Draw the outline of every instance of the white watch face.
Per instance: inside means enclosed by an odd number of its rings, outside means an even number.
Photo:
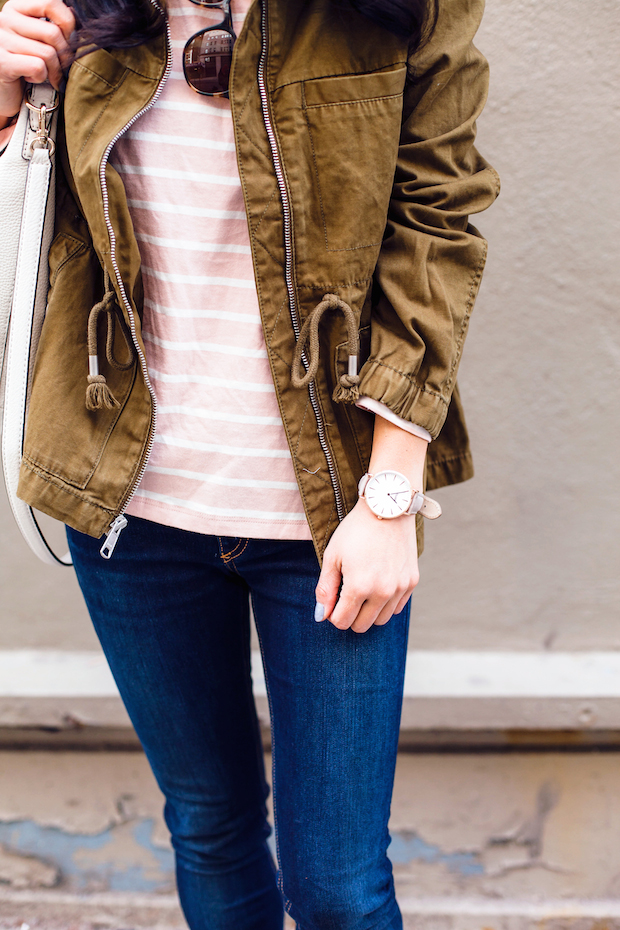
[[[379,517],[383,519],[390,519],[400,516],[406,512],[411,502],[412,494],[411,486],[405,476],[395,471],[382,471],[373,476],[368,482],[364,491],[364,495],[371,510]]]

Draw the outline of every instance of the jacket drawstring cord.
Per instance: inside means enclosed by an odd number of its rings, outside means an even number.
[[[104,271],[104,298],[92,307],[88,319],[88,345],[89,363],[88,386],[86,392],[86,406],[87,410],[112,409],[120,407],[119,401],[115,398],[107,384],[106,378],[99,372],[98,345],[98,325],[99,315],[104,312],[107,316],[106,357],[109,365],[119,371],[129,370],[133,363],[133,346],[130,334],[118,308],[116,297],[109,275]],[[127,363],[119,363],[114,355],[115,324],[117,317],[131,357]]]
[[[349,305],[334,294],[326,294],[305,321],[296,344],[291,371],[291,381],[295,388],[305,387],[315,378],[319,363],[319,341],[318,328],[321,319],[326,310],[338,309],[343,313],[347,327],[347,344],[349,356],[348,371],[341,375],[332,395],[333,401],[354,404],[359,398],[359,378],[358,371],[359,339],[356,315]],[[308,370],[303,374],[302,357],[308,346]]]

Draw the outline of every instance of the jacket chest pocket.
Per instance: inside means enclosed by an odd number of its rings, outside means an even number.
[[[327,251],[341,251],[378,246],[382,241],[397,160],[402,109],[402,94],[407,70],[402,66],[396,70],[369,74],[319,79],[303,83],[302,104],[312,152],[313,171]]]

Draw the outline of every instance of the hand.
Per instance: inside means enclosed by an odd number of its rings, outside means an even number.
[[[75,18],[71,10],[60,0],[9,0],[0,12],[0,127],[20,109],[24,80],[33,83],[41,83],[47,80],[58,90],[63,79],[63,69],[69,64],[71,57],[69,39],[76,26]]]
[[[350,629],[359,633],[366,632],[373,624],[384,625],[395,614],[403,609],[419,580],[415,523],[415,517],[406,515],[390,520],[380,520],[372,513],[364,500],[360,500],[335,531],[325,551],[322,570],[316,590],[317,604],[324,606],[326,619],[339,629]],[[342,587],[338,596],[341,580]]]
[[[324,608],[324,619],[328,619],[339,629],[351,629],[355,632],[366,632],[373,624],[384,625],[395,614],[403,609],[419,580],[415,517],[406,515],[389,520],[380,520],[372,513],[365,500],[360,500],[337,528],[325,551],[322,569],[316,590],[317,604]],[[368,471],[374,474],[386,468],[396,469],[406,476],[415,490],[423,487],[424,465],[428,443],[378,415],[375,419],[372,451]]]

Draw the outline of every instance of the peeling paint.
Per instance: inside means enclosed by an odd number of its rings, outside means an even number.
[[[148,892],[170,890],[174,885],[174,860],[173,851],[159,848],[153,843],[154,819],[143,819],[131,823],[114,826],[94,835],[72,834],[60,828],[43,826],[27,820],[0,823],[0,841],[8,853],[29,857],[58,870],[58,878],[62,885],[77,891],[93,891],[98,890]]]
[[[537,794],[534,814],[514,826],[499,833],[489,839],[489,845],[507,845],[514,844],[525,848],[530,859],[538,859],[542,853],[544,828],[547,818],[551,811],[557,804],[560,798],[560,791],[557,785],[547,781],[540,786]]]
[[[388,853],[389,857],[394,864],[412,864],[415,860],[431,864],[444,864],[450,872],[456,873],[465,876],[484,874],[484,867],[477,852],[464,851],[446,852],[436,845],[431,844],[422,839],[417,833],[408,831],[401,831],[393,834]]]
[[[492,864],[489,860],[489,855],[485,856],[486,874],[494,879],[515,871],[540,868],[559,873],[568,873],[572,871],[560,865],[546,861],[543,857],[544,834],[549,814],[558,803],[561,795],[558,785],[551,781],[544,781],[536,794],[535,809],[531,816],[517,816],[512,825],[489,837],[486,844],[486,851],[493,859],[493,853],[499,854],[500,861]]]
[[[169,892],[174,886],[174,855],[172,850],[160,848],[153,843],[154,819],[135,820],[114,826],[94,835],[68,832],[58,827],[42,826],[31,820],[0,822],[0,839],[5,857],[14,857],[23,867],[16,871],[17,880],[11,881],[9,873],[0,878],[13,887],[32,887],[54,884],[80,892],[110,891],[121,892]],[[416,832],[400,831],[393,834],[388,854],[394,864],[418,862],[445,865],[450,872],[468,876],[485,873],[478,853],[466,851],[446,851],[424,840]],[[274,853],[274,839],[272,834],[270,844]],[[30,872],[24,868],[25,863],[30,863]]]
[[[60,876],[59,870],[35,856],[27,855],[11,850],[0,844],[0,885],[8,885],[14,889],[37,888],[47,888],[52,887],[58,883]]]

